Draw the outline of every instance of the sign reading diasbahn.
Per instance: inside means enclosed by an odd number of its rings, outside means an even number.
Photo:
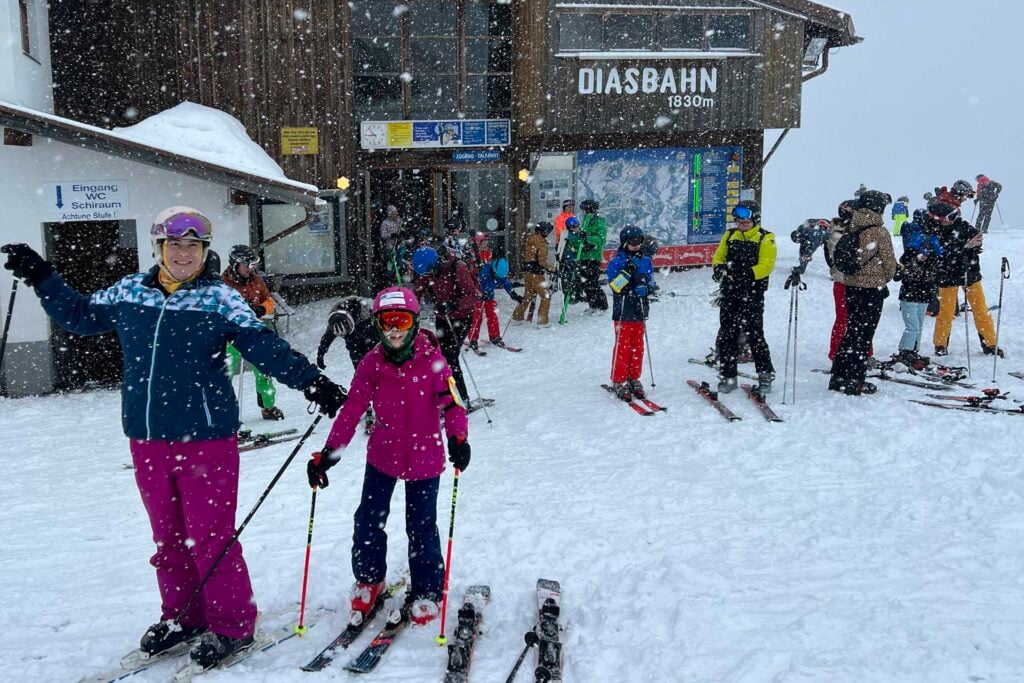
[[[595,95],[599,96],[640,94],[647,95],[659,94],[667,97],[666,107],[714,107],[714,96],[718,90],[718,67],[705,68],[687,67],[674,68],[632,67],[620,69],[614,66],[608,68],[594,67],[582,67],[578,68],[577,89],[578,95]]]
[[[421,121],[362,121],[360,127],[360,144],[363,149],[417,149],[507,146],[510,142],[510,121],[506,119],[462,120]]]

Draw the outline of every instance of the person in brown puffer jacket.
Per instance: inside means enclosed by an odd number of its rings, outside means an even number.
[[[856,272],[844,274],[845,298],[847,313],[847,325],[845,334],[836,355],[828,389],[852,395],[876,393],[876,386],[865,381],[866,365],[873,336],[880,320],[883,301],[888,295],[887,283],[892,280],[898,267],[889,233],[883,224],[882,214],[892,199],[887,193],[869,189],[857,199],[852,220],[851,231],[857,233],[860,265]]]
[[[545,274],[551,271],[548,262],[548,245],[546,239],[553,228],[551,222],[539,222],[534,231],[526,240],[523,255],[523,263],[522,270],[524,274],[525,288],[522,300],[515,309],[512,319],[516,321],[523,321],[525,312],[536,296],[540,298],[540,304],[538,310],[538,324],[546,327],[549,323],[550,291],[545,280]]]

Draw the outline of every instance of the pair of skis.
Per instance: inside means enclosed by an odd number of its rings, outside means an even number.
[[[277,444],[295,440],[299,438],[297,429],[288,429],[275,432],[253,434],[251,430],[241,430],[238,435],[239,452],[244,452],[258,449]]]
[[[1002,413],[1007,414],[1024,415],[1024,406],[1017,401],[1015,407],[998,407],[992,404],[997,400],[1010,400],[1008,392],[1000,392],[997,388],[982,389],[982,394],[978,396],[969,395],[961,396],[955,396],[939,394],[926,394],[930,398],[937,399],[937,401],[927,401],[910,399],[913,403],[945,409],[972,412]],[[938,401],[951,401],[954,403],[943,403]]]
[[[628,405],[635,412],[642,416],[649,416],[654,415],[659,412],[666,412],[666,408],[646,398],[638,398],[634,396],[627,401],[623,399],[619,399]],[[616,392],[615,388],[607,384],[603,384],[600,386],[614,396]]]
[[[523,348],[511,346],[503,342],[499,343],[490,342],[492,346],[503,349],[510,352],[517,353],[521,352]],[[464,347],[478,356],[483,357],[487,356],[488,352],[481,349],[477,346],[476,347],[472,346],[468,343],[464,343]]]
[[[726,419],[731,422],[740,421],[741,417],[737,415],[720,400],[719,393],[713,390],[708,382],[698,382],[694,380],[687,380],[687,384],[691,387]],[[756,386],[749,384],[742,384],[741,387],[746,395],[755,405],[767,422],[785,422],[782,418],[775,412],[767,402],[765,396],[758,391]]]
[[[877,379],[893,383],[936,391],[948,391],[952,389],[950,385],[945,383],[912,379],[891,375],[883,370],[877,374],[865,375],[869,379]],[[832,371],[815,367],[812,372],[830,375]],[[969,388],[974,388],[971,384]]]

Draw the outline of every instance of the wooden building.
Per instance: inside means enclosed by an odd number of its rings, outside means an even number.
[[[395,205],[410,231],[441,231],[448,221],[501,236],[513,264],[529,223],[552,218],[566,198],[597,198],[613,232],[630,221],[657,235],[666,246],[661,263],[702,263],[725,226],[729,207],[743,194],[759,196],[765,129],[800,126],[801,82],[826,70],[830,50],[858,43],[850,15],[808,0],[626,0],[622,1],[498,0],[257,0],[237,3],[220,0],[61,0],[50,4],[56,113],[100,126],[126,125],[188,99],[235,115],[292,178],[332,189],[340,177],[350,181],[344,202],[350,271],[368,289],[380,278],[375,233],[386,206]]]

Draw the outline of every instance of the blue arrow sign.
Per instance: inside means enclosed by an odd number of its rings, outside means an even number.
[[[64,205],[62,199],[62,189],[60,185],[56,185],[56,206],[61,209]]]

